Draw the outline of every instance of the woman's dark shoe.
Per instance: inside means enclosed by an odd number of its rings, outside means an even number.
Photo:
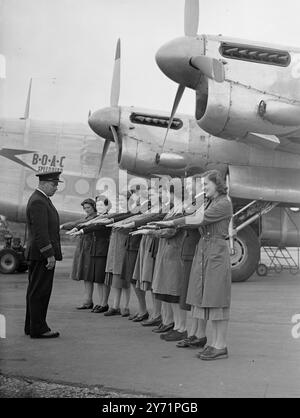
[[[196,336],[189,336],[191,337],[187,337],[187,338],[180,341],[176,344],[177,347],[182,348],[187,348],[191,347],[191,343],[195,341],[196,340],[198,340]]]
[[[95,307],[93,311],[91,312],[96,313],[103,313],[108,311],[109,310],[109,306],[107,305],[103,307],[103,306],[98,305],[98,307]]]
[[[159,326],[162,322],[161,316],[157,316],[159,317],[153,318],[151,320],[151,318],[143,322],[141,325],[145,327]]]
[[[95,305],[91,311],[92,312],[96,312],[94,311],[98,309],[102,306],[98,305]]]
[[[106,312],[105,311],[104,316],[108,316],[106,317],[112,316],[121,315],[121,313],[120,309],[117,309],[111,308]]]
[[[203,349],[197,353],[196,357],[200,358],[200,355],[203,354],[206,350],[210,350],[214,347],[212,347],[208,345],[207,344],[204,348],[203,346]]]
[[[128,320],[132,320],[131,321],[138,317],[138,313],[134,313],[136,314],[131,314],[128,318]]]
[[[93,309],[93,305],[94,307],[93,303],[89,304],[84,304],[76,308],[78,310],[84,310]]]
[[[172,329],[167,332],[164,333],[160,335],[160,338],[164,340],[166,336],[168,336],[174,333],[175,332],[176,332],[178,331],[174,331],[173,327]]]
[[[194,348],[201,348],[205,347],[205,346],[207,343],[207,338],[205,337],[201,338],[197,338],[191,342],[190,346]]]
[[[201,358],[199,359],[208,361],[224,358],[228,358],[228,350],[227,348],[221,349],[217,349],[214,347],[207,347],[206,349],[199,353],[198,358]]]
[[[175,323],[172,323],[168,325],[163,325],[163,324],[157,328],[152,330],[153,332],[158,333],[163,333],[173,330],[174,324]]]
[[[149,318],[149,314],[147,311],[146,313],[142,315],[138,315],[134,320],[133,318],[133,322],[141,322],[147,320]]]
[[[187,337],[187,331],[182,332],[176,331],[178,330],[174,330],[168,334],[165,335],[163,339],[166,341],[171,342],[180,341],[185,338]]]
[[[152,332],[159,333],[162,328],[164,327],[163,323],[162,322],[159,326],[153,329],[152,328]]]
[[[126,308],[123,310],[122,317],[129,317],[130,315],[130,310],[127,308]]]

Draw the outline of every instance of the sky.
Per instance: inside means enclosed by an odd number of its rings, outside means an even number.
[[[0,117],[20,117],[24,112],[29,80],[33,77],[31,112],[30,116],[35,119],[82,122],[86,122],[89,109],[93,111],[109,105],[110,91],[116,42],[120,36],[122,44],[121,62],[121,85],[120,106],[137,106],[152,109],[171,110],[177,86],[160,71],[155,62],[155,54],[159,47],[170,40],[183,35],[184,0],[0,0],[0,53],[6,57],[6,80],[0,79]],[[199,33],[218,34],[247,39],[300,47],[300,0],[200,0]],[[178,111],[189,114],[194,114],[194,92],[187,90]]]

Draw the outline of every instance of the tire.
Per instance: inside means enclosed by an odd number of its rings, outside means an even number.
[[[14,250],[10,249],[4,249],[0,251],[0,272],[4,274],[12,274],[19,268],[20,264],[19,256],[18,255]]]
[[[267,276],[268,272],[268,267],[264,264],[258,264],[257,269],[256,267],[256,272],[258,276],[263,277]]]
[[[258,265],[260,258],[260,245],[258,237],[254,231],[251,226],[247,226],[239,232],[237,236],[234,239],[234,244],[235,254],[231,256],[232,276],[232,282],[245,282],[252,276],[256,269]]]

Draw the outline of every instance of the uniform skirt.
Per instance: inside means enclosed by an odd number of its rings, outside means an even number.
[[[120,277],[122,271],[122,267],[124,259],[126,252],[126,248],[127,234],[122,233],[119,231],[112,231],[109,246],[106,265],[105,269],[106,273],[104,282],[107,286],[111,286],[119,288],[120,285],[118,281]]]
[[[74,254],[71,274],[70,276],[72,280],[80,281],[81,280],[87,281],[91,281],[90,275],[91,257],[90,255],[92,239],[90,234],[79,238]]]
[[[230,308],[204,308],[192,307],[192,316],[197,319],[206,320],[229,320],[230,312]]]
[[[139,250],[137,256],[131,283],[141,290],[146,291],[151,290],[152,286],[153,275],[155,263],[156,254],[157,246],[157,239],[148,235],[144,235],[141,240]]]
[[[199,308],[202,313],[201,315],[213,314],[213,311],[202,311],[201,308],[212,308],[221,309],[230,307],[231,295],[231,265],[228,245],[224,239],[211,237],[209,240],[201,239],[196,249],[191,270],[189,285],[187,295],[187,303],[194,307]]]
[[[99,284],[103,284],[105,281],[106,256],[90,256],[90,263],[86,281],[94,282]]]
[[[182,258],[182,250],[185,237],[185,231],[180,229],[174,237],[168,239],[164,238],[160,238],[158,249],[153,278],[153,292],[156,298],[163,301],[171,303],[179,303],[182,290],[182,285],[185,273],[184,268],[184,262]]]
[[[184,263],[184,274],[183,279],[181,283],[179,304],[181,309],[189,311],[191,310],[191,305],[187,304],[186,302],[191,270],[192,265],[196,247],[199,241],[200,237],[198,229],[191,229],[186,231],[186,235],[183,244],[182,254],[182,258]]]

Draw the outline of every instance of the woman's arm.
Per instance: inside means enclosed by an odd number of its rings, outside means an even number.
[[[174,225],[177,226],[190,226],[197,227],[201,226],[204,218],[204,205],[203,205],[198,209],[191,215],[183,217],[173,220]]]
[[[72,230],[72,229],[77,227],[77,226],[85,221],[85,220],[86,219],[83,218],[79,219],[75,221],[65,223],[60,226],[60,229],[63,230],[68,230],[66,231]]]
[[[224,197],[216,202],[215,204],[212,203],[205,211],[204,205],[199,208],[194,214],[177,220],[173,220],[175,225],[185,226],[183,225],[198,227],[218,222],[222,220],[230,218],[232,215],[232,205],[228,198]]]
[[[164,214],[154,213],[150,213],[148,214],[143,214],[130,218],[129,218],[128,222],[125,223],[119,226],[123,229],[129,229],[142,227],[152,221],[157,221],[164,218]]]

